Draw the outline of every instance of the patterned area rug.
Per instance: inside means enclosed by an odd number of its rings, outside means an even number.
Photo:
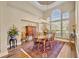
[[[52,47],[53,46],[50,50],[50,48],[46,49],[46,51],[44,52],[33,48],[34,43],[32,42],[34,41],[23,43],[25,44],[15,47],[17,48],[13,48],[9,50],[8,49],[9,54],[5,56],[1,57],[2,58],[28,58],[28,56],[27,56],[20,50],[21,48],[33,58],[46,58],[44,57],[49,58],[56,58],[61,50],[64,44],[64,42],[56,40],[55,39],[52,43]]]
[[[58,41],[56,40],[52,42],[52,46],[54,46],[50,49],[51,48],[46,49],[46,51],[45,52],[38,50],[40,49],[34,49],[31,45],[28,49],[25,45],[25,47],[22,47],[26,53],[27,52],[31,57],[36,58],[46,58],[44,57],[49,58],[56,58],[61,50],[64,44],[64,42]]]

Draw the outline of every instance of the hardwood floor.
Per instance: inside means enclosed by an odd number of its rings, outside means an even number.
[[[64,47],[62,49],[59,54],[57,58],[76,58],[77,57],[76,52],[75,44],[71,43],[65,43]]]
[[[27,42],[22,45],[19,46],[10,50],[9,49],[9,54],[7,56],[3,56],[4,59],[4,57],[7,58],[29,58],[27,51],[25,54],[22,50],[21,52],[21,48],[24,48],[22,47],[27,46],[25,49],[28,48],[28,50],[31,49],[31,48],[33,44],[32,40],[31,42]],[[65,43],[63,47],[59,53],[57,57],[58,58],[76,58],[76,51],[75,46],[72,42],[71,44],[67,42],[68,43]],[[30,45],[28,45],[28,44],[29,44]]]
[[[17,48],[8,49],[8,53],[10,53],[8,55],[1,57],[4,58],[29,58],[29,56],[24,54],[21,50],[21,49],[23,46],[27,46],[27,48],[31,46],[30,43],[34,43],[32,42],[27,42],[23,44],[16,47]],[[28,46],[28,44],[29,44],[29,45]]]

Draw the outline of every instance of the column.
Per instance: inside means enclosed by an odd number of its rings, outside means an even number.
[[[75,4],[75,14],[76,26],[76,34],[77,36],[75,44],[76,46],[77,57],[79,57],[79,3],[78,0]]]
[[[7,6],[6,4],[8,3],[5,2],[0,2],[0,57],[1,57],[8,54],[7,45],[7,8],[6,10]]]

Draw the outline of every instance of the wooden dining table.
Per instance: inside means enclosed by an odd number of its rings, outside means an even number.
[[[46,50],[46,45],[47,37],[43,36],[42,37],[38,37],[37,43],[38,41],[38,50],[40,46],[40,43],[43,43],[43,52],[47,51]]]

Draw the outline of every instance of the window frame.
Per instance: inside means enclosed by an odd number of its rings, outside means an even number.
[[[61,31],[61,35],[60,35],[62,39],[63,35],[63,21],[68,20],[69,22],[70,15],[69,17],[70,13],[67,11],[66,11],[62,13],[60,9],[57,10],[60,10],[61,14],[60,12],[61,16],[60,21],[59,19],[57,20],[52,20],[52,13],[50,17],[50,22],[51,22],[50,25],[52,27],[52,24],[51,23],[54,22],[60,22],[61,24],[60,25],[61,29],[58,31]],[[67,18],[63,18],[63,13],[67,13],[66,12],[69,14]],[[53,30],[52,28],[50,29]],[[67,29],[66,31],[68,31]],[[55,9],[54,8],[54,10],[55,10]],[[53,11],[52,10],[52,12],[53,12]],[[55,18],[54,17],[54,19],[55,19]]]

